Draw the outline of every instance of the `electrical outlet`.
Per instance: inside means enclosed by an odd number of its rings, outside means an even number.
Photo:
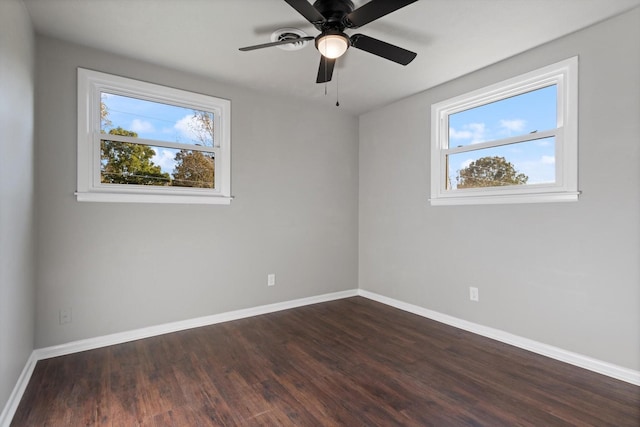
[[[479,291],[477,287],[469,287],[469,292],[470,300],[478,302],[479,300]]]
[[[70,308],[66,308],[64,309],[60,309],[59,312],[59,321],[60,325],[70,323],[72,322],[72,309]]]
[[[267,279],[267,285],[270,286],[275,286],[276,282],[276,275],[272,273],[273,274],[268,274]]]

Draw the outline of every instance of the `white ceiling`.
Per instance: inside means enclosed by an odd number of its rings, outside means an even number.
[[[349,33],[362,33],[417,52],[417,58],[406,67],[391,62],[357,49],[351,49],[338,61],[332,82],[327,85],[315,83],[320,55],[311,43],[299,51],[286,51],[274,47],[241,53],[239,47],[269,42],[272,31],[284,27],[296,27],[313,36],[318,35],[314,27],[282,0],[24,0],[38,33],[209,77],[222,82],[306,99],[312,102],[334,106],[338,82],[341,108],[359,114],[421,91],[481,68],[638,6],[640,0],[421,0]],[[355,0],[356,8],[368,0]]]

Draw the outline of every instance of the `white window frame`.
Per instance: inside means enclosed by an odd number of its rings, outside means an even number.
[[[230,182],[230,101],[215,97],[113,75],[78,67],[77,180],[77,190],[75,194],[78,201],[99,202],[167,203],[216,204],[228,204],[232,201]],[[106,184],[100,182],[100,144],[105,135],[101,133],[100,101],[102,92],[114,94],[214,113],[214,147],[208,147],[174,144],[164,141],[144,140],[122,136],[109,136],[120,141],[173,148],[195,149],[214,153],[215,189],[179,187],[168,187],[122,184]]]
[[[493,85],[434,104],[431,108],[431,192],[430,205],[441,205],[496,204],[578,201],[578,57],[573,57],[568,59],[507,80]],[[555,136],[556,183],[479,188],[447,189],[447,155],[463,152],[472,152],[480,149],[529,141]],[[557,128],[533,134],[529,134],[460,147],[449,148],[449,115],[545,87],[557,84]]]

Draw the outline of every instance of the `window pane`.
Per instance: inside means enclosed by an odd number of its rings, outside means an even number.
[[[215,179],[214,166],[214,154],[209,152],[203,152],[187,150],[176,150],[177,152],[174,158],[176,163],[172,176],[173,177],[172,186],[204,188],[214,188]]]
[[[555,138],[552,137],[519,143],[455,154],[447,155],[447,189],[491,187],[551,183],[556,182],[555,169]]]
[[[215,188],[214,171],[214,154],[209,152],[203,152],[151,146],[108,140],[101,140],[101,182],[108,184],[124,184],[204,188]]]
[[[208,146],[213,146],[214,138],[214,117],[213,113],[123,96],[101,92],[101,132],[122,134],[127,131],[137,137],[161,141]]]
[[[449,116],[449,148],[466,146],[481,142],[490,141],[557,128],[556,98],[557,94],[557,85],[550,86],[456,113]]]

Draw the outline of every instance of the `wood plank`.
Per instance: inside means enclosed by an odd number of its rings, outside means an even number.
[[[354,297],[165,335],[46,360],[38,362],[11,426],[240,426],[269,425],[316,426],[320,425],[449,426],[640,426],[640,387],[638,387],[454,328],[359,297]]]

